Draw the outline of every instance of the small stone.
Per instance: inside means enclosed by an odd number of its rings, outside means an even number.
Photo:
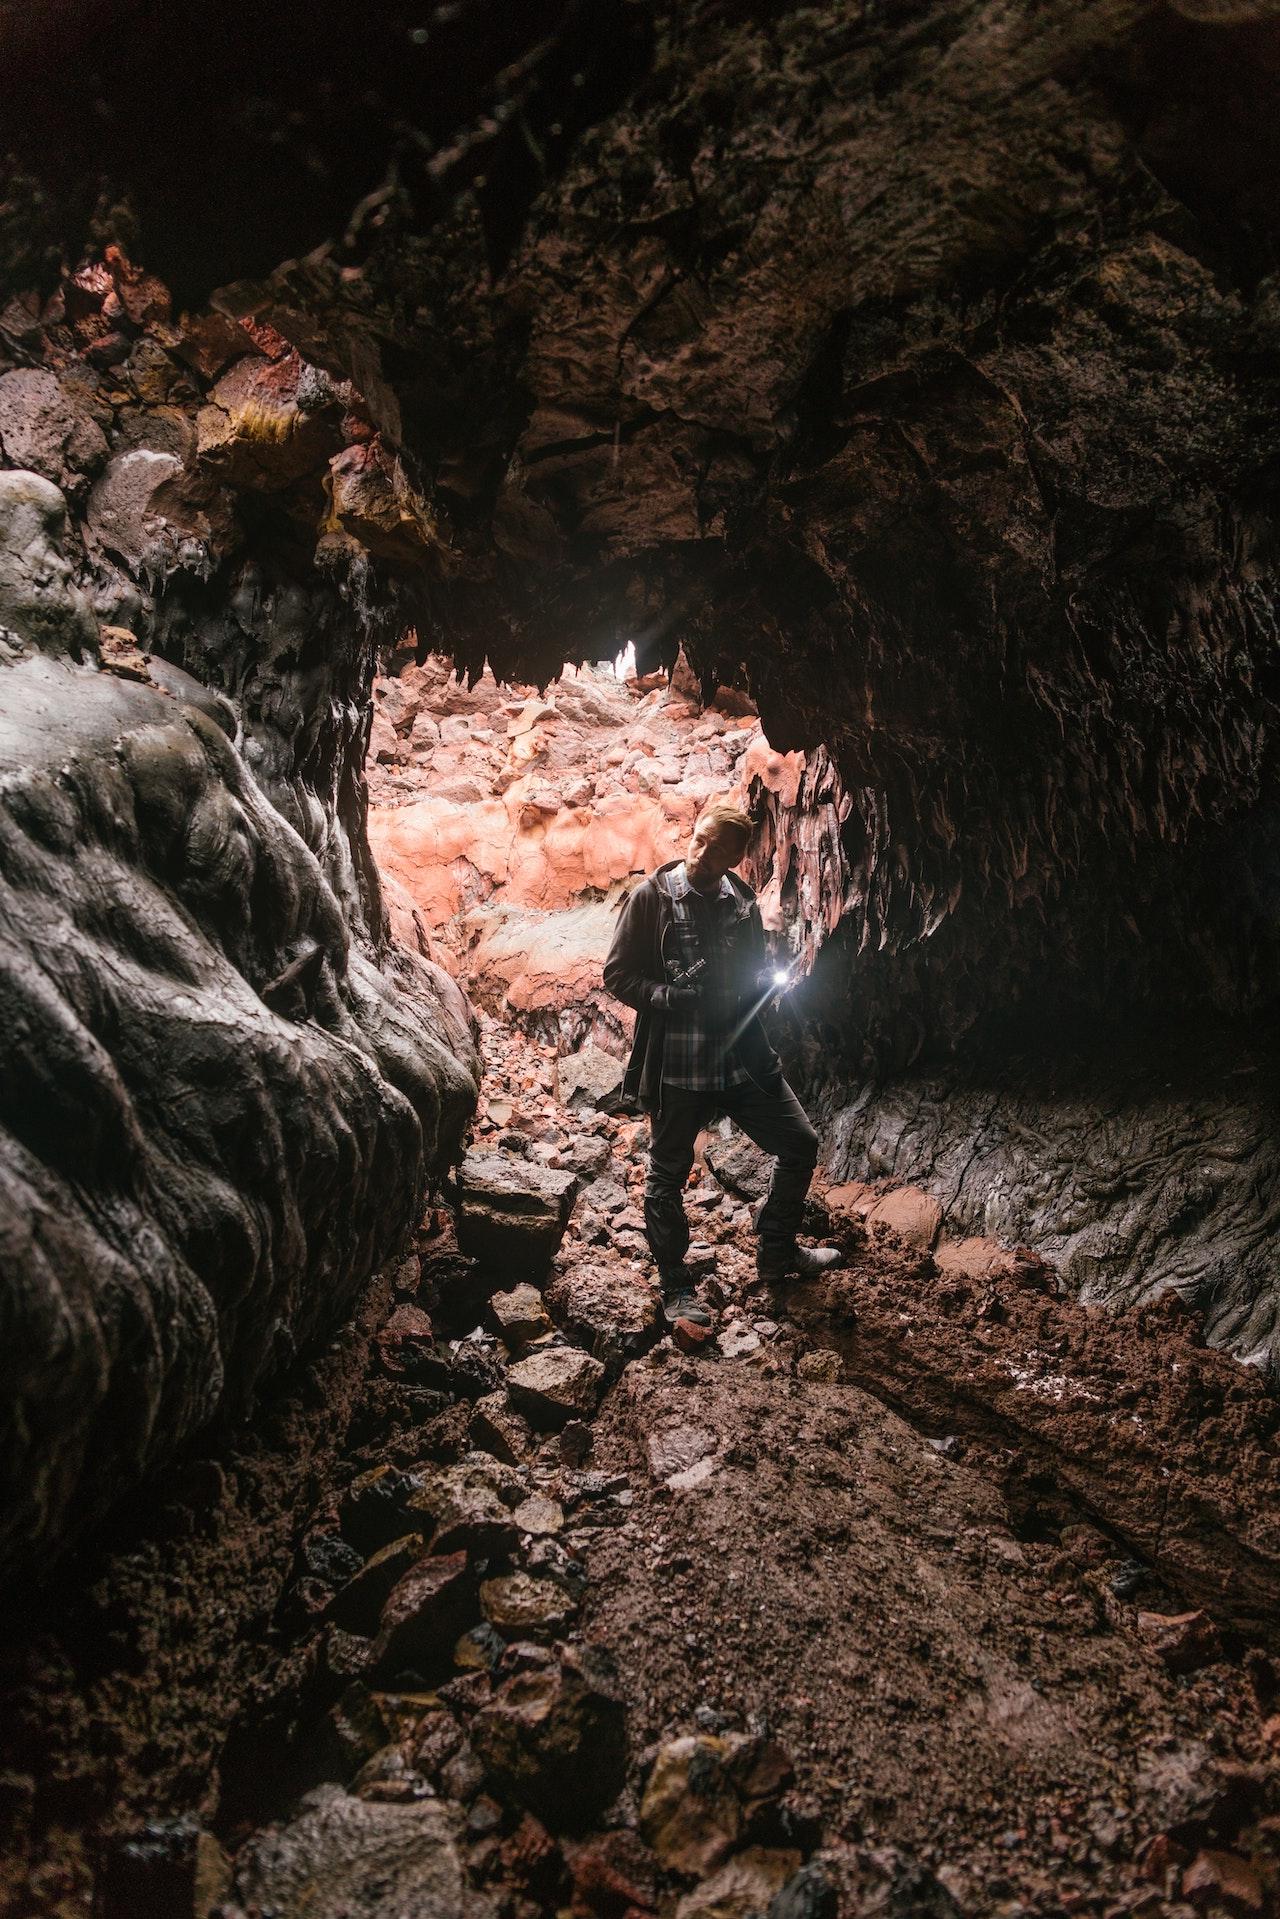
[[[539,1291],[529,1283],[522,1283],[509,1292],[498,1292],[488,1301],[490,1322],[511,1351],[519,1351],[551,1330],[551,1322]]]
[[[539,1537],[557,1534],[563,1530],[565,1519],[563,1509],[557,1501],[535,1493],[514,1509],[512,1519],[521,1532]]]
[[[453,1659],[455,1667],[462,1671],[492,1671],[505,1649],[506,1643],[490,1622],[483,1621],[459,1638],[454,1647]]]
[[[622,1828],[591,1837],[581,1845],[564,1848],[575,1896],[573,1912],[611,1914],[632,1911],[653,1912],[658,1904],[658,1863],[652,1852],[634,1832]]]
[[[655,1481],[664,1482],[674,1475],[684,1471],[717,1451],[719,1443],[715,1433],[693,1424],[682,1424],[648,1435],[646,1449],[650,1473]]]
[[[518,1571],[483,1582],[480,1589],[481,1605],[487,1619],[497,1631],[513,1634],[541,1632],[551,1634],[563,1631],[576,1608],[562,1586],[554,1580]]]
[[[1213,1850],[1201,1850],[1182,1875],[1182,1895],[1197,1906],[1224,1904],[1233,1912],[1249,1914],[1266,1911],[1266,1894],[1260,1875],[1250,1862],[1234,1854]]]
[[[434,1354],[434,1337],[432,1323],[428,1315],[418,1306],[406,1303],[396,1307],[374,1342],[383,1369],[390,1377],[417,1380]]]
[[[760,1349],[761,1343],[760,1335],[740,1322],[733,1322],[719,1333],[719,1345],[722,1356],[730,1359],[744,1357]]]
[[[624,1062],[588,1041],[579,1051],[558,1060],[556,1072],[557,1093],[561,1103],[571,1110],[598,1110],[607,1112],[616,1109],[622,1087],[625,1070]]]
[[[672,1329],[673,1342],[681,1352],[693,1356],[714,1348],[715,1334],[712,1327],[700,1325],[685,1319],[678,1319]]]
[[[1202,1610],[1175,1615],[1140,1612],[1137,1618],[1138,1628],[1171,1672],[1183,1674],[1192,1672],[1223,1657],[1221,1642],[1213,1623]]]
[[[743,1828],[743,1809],[729,1770],[741,1736],[696,1735],[679,1738],[664,1745],[655,1759],[641,1802],[639,1825],[642,1835],[667,1869],[700,1877],[714,1870],[735,1846]]]
[[[557,1325],[591,1351],[592,1355],[616,1370],[627,1359],[644,1352],[657,1336],[660,1325],[660,1301],[657,1289],[632,1271],[602,1262],[579,1261],[549,1284],[545,1295],[546,1305]]]
[[[382,1612],[375,1654],[380,1669],[390,1675],[405,1669],[430,1673],[445,1668],[452,1646],[473,1615],[474,1589],[465,1552],[425,1557],[401,1579],[391,1593]]]
[[[444,1553],[466,1550],[475,1553],[493,1553],[515,1544],[511,1508],[524,1494],[522,1481],[488,1453],[469,1453],[456,1464],[423,1469],[406,1505],[411,1516],[419,1517],[432,1538],[432,1551]]]
[[[330,1607],[330,1616],[339,1627],[355,1633],[372,1633],[376,1630],[382,1609],[393,1587],[423,1555],[423,1542],[420,1533],[407,1534],[377,1551],[361,1569],[335,1596]]]
[[[605,1366],[587,1354],[569,1346],[542,1349],[513,1366],[508,1374],[508,1390],[515,1409],[526,1414],[536,1427],[556,1427],[573,1418],[589,1417],[594,1411],[605,1379]]]
[[[625,1713],[612,1660],[599,1647],[565,1647],[558,1661],[514,1674],[472,1722],[472,1741],[496,1790],[532,1811],[554,1830],[587,1828],[623,1788],[626,1756]]]
[[[802,1864],[799,1850],[749,1847],[730,1859],[711,1877],[680,1899],[675,1909],[675,1919],[750,1919],[750,1915],[763,1914]]]
[[[468,1429],[471,1446],[509,1464],[517,1464],[527,1456],[534,1444],[534,1435],[527,1421],[511,1407],[505,1393],[493,1393],[477,1401],[471,1416]]]
[[[808,1381],[824,1383],[838,1383],[843,1377],[843,1360],[835,1350],[819,1348],[805,1353],[801,1356],[797,1365],[797,1373],[799,1377]]]

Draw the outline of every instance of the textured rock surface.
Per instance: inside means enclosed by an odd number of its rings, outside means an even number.
[[[458,1915],[458,1919],[486,1919],[493,1907],[468,1886],[457,1844],[457,1826],[448,1809],[432,1799],[409,1805],[370,1803],[331,1785],[319,1788],[296,1820],[259,1836],[248,1849],[237,1873],[237,1890],[244,1901],[263,1911],[306,1912],[310,1919],[399,1919],[408,1911]]]
[[[458,1226],[460,1247],[507,1283],[537,1281],[544,1277],[563,1238],[579,1188],[578,1178],[570,1171],[534,1164],[511,1155],[473,1152],[463,1161],[458,1174]]]
[[[1257,1364],[1280,1367],[1280,1304],[1274,1278],[1274,1247],[1280,1208],[1273,1047],[1265,1040],[1247,1049],[1230,1040],[1199,1042],[1182,1037],[1154,1062],[1139,1045],[1116,1050],[1105,1062],[1087,1054],[1061,1065],[1029,1057],[1000,1073],[939,1073],[866,1089],[832,1116],[830,1172],[921,1180],[952,1238],[968,1234],[1035,1246],[1083,1299],[1113,1305],[1133,1304],[1171,1289],[1202,1314],[1210,1338]],[[884,1199],[870,1216],[887,1218]]]
[[[100,665],[90,595],[75,582],[62,494],[46,477],[2,471],[0,476],[0,955],[6,988],[0,1088],[0,1228],[4,1251],[4,1461],[0,1486],[0,1570],[33,1564],[165,1459],[215,1414],[240,1415],[258,1387],[339,1320],[415,1218],[427,1172],[450,1154],[475,1095],[468,1010],[452,982],[414,954],[391,954],[371,936],[340,849],[336,818],[300,776],[329,855],[324,861],[269,796],[236,745],[233,707],[173,664]]]

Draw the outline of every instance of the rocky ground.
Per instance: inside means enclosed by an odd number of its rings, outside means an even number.
[[[915,1248],[848,1189],[828,1194],[810,1223],[842,1241],[849,1263],[821,1289],[761,1290],[750,1258],[749,1208],[760,1170],[741,1141],[709,1134],[688,1195],[714,1328],[663,1330],[641,1235],[642,1123],[609,1113],[608,1070],[484,1021],[488,1087],[452,1211],[441,1208],[255,1447],[190,1462],[117,1540],[9,1634],[0,1793],[6,1833],[5,1911],[118,1919],[386,1919],[407,1913],[591,1919],[816,1919],[827,1914],[1266,1914],[1280,1885],[1277,1408],[1252,1372],[1203,1346],[1185,1314],[1103,1315],[1061,1296],[1053,1273],[1016,1250],[976,1273]]]

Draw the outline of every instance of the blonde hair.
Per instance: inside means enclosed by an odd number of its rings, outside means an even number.
[[[754,832],[754,823],[750,815],[739,805],[730,798],[726,796],[709,800],[699,813],[697,824],[714,823],[731,827],[737,830],[745,845]]]

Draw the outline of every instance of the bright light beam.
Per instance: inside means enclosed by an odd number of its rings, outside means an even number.
[[[793,969],[800,964],[798,958],[792,968],[774,970],[769,983],[764,991],[752,1005],[733,1030],[727,1042],[730,1047],[741,1037],[750,1023],[764,1007],[768,1000],[781,991],[786,991],[793,983]]]

